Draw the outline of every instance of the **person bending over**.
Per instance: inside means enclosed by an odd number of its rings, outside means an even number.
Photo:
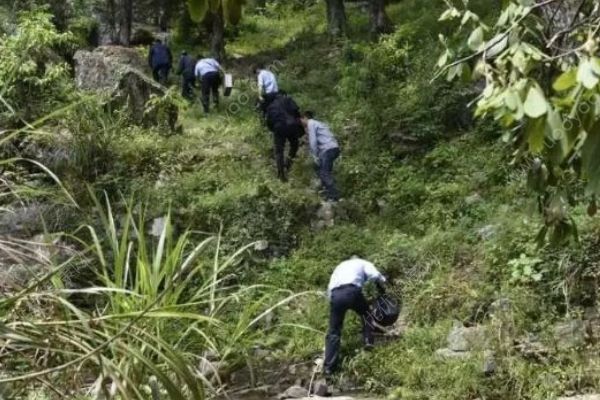
[[[266,115],[267,125],[273,134],[274,144],[274,148],[278,178],[283,181],[287,181],[287,172],[291,167],[293,160],[296,156],[299,148],[299,140],[303,133],[302,126],[300,122],[300,112],[298,106],[290,96],[279,93],[266,109]],[[290,145],[289,155],[286,161],[284,156],[286,140]]]
[[[210,104],[210,97],[212,92],[213,101],[215,106],[218,106],[219,102],[219,86],[221,82],[221,73],[225,72],[217,60],[213,58],[206,58],[200,55],[198,57],[198,61],[195,68],[195,74],[201,83],[201,100],[205,114],[209,112]]]
[[[315,162],[315,168],[325,190],[325,194],[326,200],[335,202],[339,200],[339,193],[336,187],[335,180],[333,176],[333,169],[335,161],[340,155],[340,149],[337,141],[330,129],[325,123],[315,120],[313,112],[307,111],[302,115],[301,122],[307,134],[311,153]]]
[[[277,79],[275,75],[262,64],[259,64],[254,67],[254,72],[257,77],[257,84],[260,109],[264,115],[269,104],[277,97],[279,90]]]
[[[347,310],[355,311],[361,318],[363,327],[363,340],[365,349],[371,350],[374,344],[373,333],[373,317],[370,312],[370,308],[362,291],[364,284],[369,280],[375,280],[380,291],[384,291],[382,284],[386,282],[385,278],[373,264],[354,255],[352,258],[343,262],[336,267],[330,279],[328,287],[328,295],[330,302],[330,310],[329,327],[326,339],[326,345],[324,365],[325,376],[331,375],[336,369],[339,364],[342,328]]]

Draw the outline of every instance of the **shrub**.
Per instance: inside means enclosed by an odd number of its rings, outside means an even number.
[[[52,15],[40,11],[22,12],[18,20],[18,26],[15,33],[3,36],[0,41],[0,52],[2,56],[0,60],[0,96],[4,99],[0,115],[0,126],[13,126],[20,121],[30,121],[53,111],[56,106],[68,99],[73,88],[73,84],[70,78],[68,66],[58,54],[73,44],[73,36],[68,33],[59,33],[52,23]]]

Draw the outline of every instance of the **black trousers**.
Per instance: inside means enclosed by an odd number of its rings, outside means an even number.
[[[158,82],[163,85],[166,85],[168,81],[168,78],[170,70],[170,66],[167,64],[163,64],[161,65],[157,65],[157,66],[153,68],[153,77],[156,82]]]
[[[338,365],[340,356],[341,337],[343,325],[346,313],[349,310],[356,312],[361,318],[363,326],[363,338],[364,344],[373,344],[373,321],[370,312],[370,308],[364,296],[361,288],[351,285],[347,285],[333,290],[331,294],[329,328],[326,339],[326,345],[324,366],[326,371],[334,371]]]
[[[194,89],[195,77],[193,76],[184,76],[186,75],[182,76],[182,96],[187,99],[189,100],[193,100],[194,96]]]
[[[326,151],[321,155],[316,167],[316,171],[325,189],[325,193],[326,199],[335,201],[339,200],[339,193],[336,186],[333,174],[333,168],[335,160],[340,156],[340,148],[334,148]]]
[[[209,112],[210,96],[212,91],[213,101],[216,106],[219,104],[219,86],[221,82],[221,78],[219,72],[214,71],[204,74],[201,78],[201,99],[204,110],[207,114]]]
[[[283,125],[281,126],[276,126],[273,133],[275,158],[276,161],[278,178],[283,181],[287,181],[287,176],[286,172],[291,168],[292,163],[298,152],[299,148],[299,140],[303,128],[299,125]],[[286,141],[289,142],[290,146],[287,160],[285,160],[285,147]]]

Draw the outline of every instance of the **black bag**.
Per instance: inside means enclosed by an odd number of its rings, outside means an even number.
[[[401,308],[400,302],[396,299],[386,294],[380,294],[377,298],[373,303],[371,313],[375,322],[379,325],[386,327],[391,326],[398,320]]]

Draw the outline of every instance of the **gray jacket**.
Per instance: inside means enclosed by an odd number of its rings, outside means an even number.
[[[311,153],[316,159],[320,159],[325,152],[331,149],[339,148],[339,144],[332,133],[329,127],[325,124],[316,120],[310,119],[307,124],[308,136]]]

